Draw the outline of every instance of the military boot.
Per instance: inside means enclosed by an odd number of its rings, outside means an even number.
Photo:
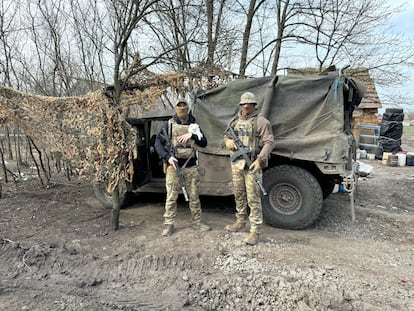
[[[204,223],[200,222],[197,222],[193,223],[192,227],[194,228],[192,229],[199,230],[204,232],[206,231],[210,231],[211,229],[212,228],[208,225]]]
[[[166,224],[164,228],[164,230],[163,230],[161,235],[164,236],[169,236],[173,234],[175,230],[175,228],[173,224]]]
[[[251,231],[248,236],[244,239],[244,243],[248,244],[249,245],[256,245],[258,241],[259,237],[259,234],[256,232],[255,231]]]
[[[246,224],[241,222],[238,222],[237,220],[237,222],[231,225],[228,225],[224,228],[229,231],[234,232],[242,231],[245,227]]]

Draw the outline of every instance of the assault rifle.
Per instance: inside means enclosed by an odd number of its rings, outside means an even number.
[[[234,141],[237,147],[237,148],[233,153],[230,158],[231,162],[233,162],[239,158],[239,157],[243,157],[243,158],[246,162],[247,166],[250,167],[253,162],[252,161],[249,156],[249,151],[246,149],[241,141],[234,131],[232,127],[229,127],[228,133],[229,131],[230,136]],[[256,182],[259,186],[264,196],[268,195],[260,179],[257,175],[258,174],[254,174],[255,180]]]
[[[185,201],[189,201],[188,195],[186,190],[183,175],[181,169],[178,164],[174,162],[174,165],[177,177],[179,178],[180,186],[184,196],[185,200]],[[175,158],[177,153],[175,148],[172,143],[168,133],[165,127],[163,127],[161,136],[163,137],[166,143],[166,147],[168,148],[170,155],[174,156]]]

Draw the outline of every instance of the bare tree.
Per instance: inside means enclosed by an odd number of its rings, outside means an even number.
[[[121,96],[121,92],[125,86],[131,73],[130,71],[126,71],[129,65],[121,66],[128,63],[126,61],[128,56],[127,51],[129,42],[134,31],[136,32],[141,22],[144,22],[144,18],[152,12],[158,0],[146,0],[142,1],[124,0],[112,0],[107,2],[107,7],[109,14],[113,44],[114,59],[113,76],[113,82],[114,90],[112,98],[114,105],[114,109],[120,111]],[[119,175],[112,193],[113,204],[112,215],[112,229],[117,230],[119,226],[119,212],[120,208],[119,193]],[[114,163],[115,170],[119,171],[118,167],[129,163],[122,163],[123,158],[121,154],[118,163]],[[132,130],[128,126],[127,122],[123,122],[123,127],[124,131]],[[121,81],[121,74],[124,70],[126,74]]]
[[[252,30],[252,26],[253,20],[258,9],[259,9],[261,5],[265,3],[265,0],[255,1],[257,0],[250,0],[248,9],[246,13],[246,19],[242,40],[242,45],[240,61],[239,72],[240,75],[245,75],[247,64],[247,54],[249,46],[251,30]],[[243,7],[242,3],[240,7]]]
[[[376,0],[347,1],[343,0],[339,1],[323,0],[315,1],[311,0],[307,0],[307,3],[300,4],[300,12],[304,17],[302,31],[297,37],[300,43],[308,44],[314,48],[314,53],[320,68],[331,65],[338,61],[338,57],[342,54],[347,53],[347,49],[358,44],[365,45],[371,42],[376,29],[380,29],[382,22],[391,16],[396,11],[385,7],[383,3]]]
[[[249,6],[247,10],[244,9],[244,2],[239,3],[245,19],[246,20],[244,30],[242,36],[242,41],[239,71],[240,75],[245,75],[247,70],[253,66],[261,67],[263,75],[268,74],[276,74],[280,60],[283,42],[296,39],[296,35],[294,31],[298,26],[298,22],[295,18],[298,13],[297,5],[301,0],[295,1],[292,4],[290,0],[277,0],[273,2],[253,0],[249,2]],[[260,57],[262,59],[261,66],[257,61]]]
[[[108,79],[107,74],[105,55],[108,50],[105,47],[109,40],[108,36],[106,36],[103,30],[103,26],[105,14],[96,1],[90,0],[86,1],[74,0],[70,0],[70,12],[71,16],[67,17],[72,20],[72,27],[75,36],[76,52],[79,58],[76,62],[79,64],[75,73],[77,78],[84,81],[89,90],[94,90],[100,85],[96,82],[106,83]]]
[[[271,70],[271,74],[276,74],[277,72],[281,55],[283,41],[290,40],[295,37],[294,32],[297,27],[299,23],[295,22],[295,18],[299,12],[298,12],[297,8],[300,1],[295,1],[292,5],[289,0],[284,1],[280,0],[276,0],[276,5],[277,32],[275,40],[274,54],[272,66]]]
[[[55,96],[69,95],[69,91],[72,83],[71,76],[72,78],[71,42],[65,34],[67,34],[67,27],[64,19],[66,10],[66,2],[61,0],[51,2],[47,0],[39,0],[34,4],[29,2],[27,8],[27,13],[30,23],[30,33],[37,57],[41,70],[41,76],[33,81],[38,93]],[[30,64],[27,64],[27,69],[30,70]]]
[[[160,61],[175,71],[189,71],[194,64],[197,58],[194,58],[194,48],[193,43],[199,41],[201,30],[201,18],[199,13],[200,3],[196,1],[189,3],[183,0],[176,1],[172,0],[165,0],[157,2],[157,9],[152,19],[147,19],[147,26],[158,40],[158,42],[151,42],[151,48],[155,51],[158,47],[165,52],[161,57]]]
[[[350,65],[354,68],[368,69],[378,85],[385,85],[389,87],[405,82],[407,77],[404,73],[406,67],[413,63],[414,56],[413,43],[406,40],[399,35],[393,34],[385,22],[402,9],[399,7],[391,7],[378,0],[341,1],[323,0],[316,1],[306,0],[298,5],[301,16],[301,25],[297,30],[297,42],[308,48],[312,48],[314,57],[317,61],[319,71],[336,64],[342,66]],[[407,101],[406,97],[400,101]],[[398,97],[394,97],[395,102]]]
[[[16,21],[19,9],[18,3],[1,0],[0,5],[0,41],[1,45],[0,62],[0,74],[2,77],[2,83],[8,86],[14,86],[14,82],[19,82],[14,79],[15,69],[14,55],[17,49],[17,42],[19,39],[18,33],[19,25]]]
[[[211,0],[206,0],[207,16],[207,43],[208,53],[206,62],[207,66],[211,68],[214,64],[214,56],[216,52],[219,37],[221,32],[222,32],[221,25],[223,17],[223,11],[225,8],[225,4],[226,0],[215,1]],[[214,14],[215,12],[214,8],[218,6],[217,14]]]

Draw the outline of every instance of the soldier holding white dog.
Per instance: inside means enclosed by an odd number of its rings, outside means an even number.
[[[191,212],[193,228],[197,230],[206,231],[211,229],[209,226],[201,222],[201,206],[199,196],[199,183],[200,181],[196,145],[203,148],[207,146],[207,139],[197,124],[195,118],[191,113],[186,99],[179,98],[176,103],[174,116],[163,126],[155,141],[155,148],[161,159],[163,159],[167,165],[166,170],[166,186],[167,194],[165,206],[164,221],[165,226],[162,232],[162,236],[170,236],[175,230],[174,224],[177,211],[177,200],[180,189],[184,188],[188,195],[189,207]],[[177,167],[181,175],[177,174]]]

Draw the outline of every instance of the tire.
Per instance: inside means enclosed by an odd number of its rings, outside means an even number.
[[[94,192],[96,197],[99,201],[104,207],[112,208],[112,196],[111,194],[107,192],[106,187],[107,188],[106,182],[95,182],[93,186],[94,186]],[[128,189],[131,189],[130,183],[126,182],[120,182],[119,187],[119,192],[120,204],[121,208],[126,206],[130,204],[132,200],[133,194],[132,192],[128,191]]]
[[[323,193],[320,184],[313,175],[306,170],[300,167],[287,165],[282,165],[271,168],[264,173],[263,179],[265,188],[268,190],[268,195],[262,197],[262,203],[264,219],[269,225],[282,228],[293,229],[305,229],[313,224],[320,214],[323,204]]]

